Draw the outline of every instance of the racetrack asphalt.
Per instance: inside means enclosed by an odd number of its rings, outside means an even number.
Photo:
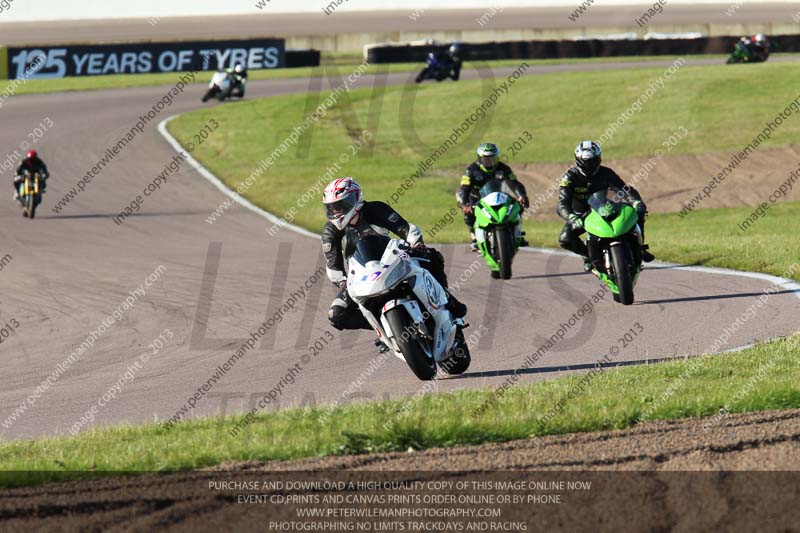
[[[58,215],[50,209],[128,129],[161,98],[169,86],[21,96],[6,101],[1,112],[0,146],[14,148],[46,118],[53,124],[35,146],[49,164],[53,176],[36,220],[23,219],[9,187],[0,205],[1,256],[12,256],[0,271],[3,298],[0,324],[18,320],[19,326],[0,348],[5,357],[3,387],[0,391],[0,434],[5,440],[63,434],[117,383],[118,394],[98,411],[94,426],[169,419],[217,370],[267,317],[274,314],[322,264],[320,241],[285,230],[269,238],[266,219],[235,205],[212,225],[205,220],[225,197],[187,164],[143,204],[141,211],[118,227],[113,220],[174,158],[175,152],[156,130],[156,123],[170,115],[199,108],[203,86],[195,83],[134,140]],[[772,280],[699,271],[672,265],[653,265],[642,273],[637,289],[637,305],[623,308],[606,297],[566,330],[566,335],[531,368],[520,371],[520,383],[532,382],[587,368],[616,347],[615,363],[629,364],[702,353],[773,284]],[[555,254],[528,252],[516,258],[512,281],[491,281],[484,265],[463,246],[443,246],[452,285],[458,283],[457,296],[470,307],[468,336],[477,333],[472,366],[464,376],[436,380],[434,391],[497,386],[518,370],[527,356],[558,331],[602,287],[596,279],[582,272],[579,260]],[[333,332],[325,315],[336,291],[325,279],[313,285],[292,311],[207,392],[189,416],[209,416],[246,410],[298,363],[303,369],[296,382],[282,389],[279,406],[335,402],[377,355],[371,332]],[[733,333],[722,350],[794,332],[799,299],[793,286],[780,289],[756,315]],[[412,395],[422,387],[402,361],[392,358],[380,364],[359,390],[362,400]],[[89,350],[62,372],[66,358],[105,320],[158,268],[160,273],[116,322],[99,334]],[[248,88],[248,99],[308,90],[308,79],[255,81]],[[124,384],[119,380],[167,329],[173,337]],[[336,339],[305,365],[312,344],[331,330]],[[617,341],[638,322],[643,332],[624,347]],[[592,63],[588,68],[639,68],[639,63]],[[586,64],[535,68],[534,74],[584,68]],[[388,83],[406,83],[410,74],[393,74]],[[9,423],[13,411],[28,402],[33,403]],[[27,402],[43,382],[48,386]],[[498,69],[496,75],[508,74],[513,69]],[[10,172],[4,171],[0,177],[10,182]]]

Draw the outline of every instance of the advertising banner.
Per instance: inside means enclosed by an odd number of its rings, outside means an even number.
[[[7,70],[8,79],[35,79],[118,74],[136,74],[215,70],[222,68],[229,68],[238,63],[249,69],[269,69],[286,67],[285,41],[281,39],[251,39],[241,40],[118,44],[10,47],[0,57],[7,57],[0,68],[0,72]]]

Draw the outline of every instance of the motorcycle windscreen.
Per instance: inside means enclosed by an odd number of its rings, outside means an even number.
[[[506,185],[503,180],[492,178],[485,183],[481,188],[479,192],[481,199],[493,193],[504,193],[509,195],[510,191]]]
[[[592,194],[588,201],[591,211],[584,221],[584,225],[587,232],[592,235],[603,238],[611,238],[626,234],[633,229],[638,219],[636,212],[630,205],[621,202],[621,195],[616,191],[610,189],[606,191],[598,191]]]
[[[596,211],[605,217],[611,214],[609,210],[613,208],[613,204],[621,199],[617,193],[610,189],[597,191],[591,195],[588,200],[588,204],[593,211]]]
[[[357,243],[355,251],[352,256],[352,259],[356,260],[360,265],[365,266],[372,261],[380,261],[390,241],[389,237],[377,235],[368,235],[360,238]]]

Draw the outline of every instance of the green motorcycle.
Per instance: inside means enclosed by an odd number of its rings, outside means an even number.
[[[492,278],[499,279],[510,279],[512,275],[512,265],[513,259],[518,250],[521,237],[520,224],[522,207],[504,180],[491,179],[479,190],[480,200],[474,205],[475,221],[474,231],[478,249],[491,271]]]
[[[584,227],[587,233],[587,246],[593,269],[593,273],[609,287],[613,294],[614,300],[625,305],[631,305],[634,301],[634,289],[638,276],[642,269],[642,235],[638,223],[638,213],[629,203],[621,201],[620,195],[613,191],[599,191],[589,198],[590,212],[584,221]]]

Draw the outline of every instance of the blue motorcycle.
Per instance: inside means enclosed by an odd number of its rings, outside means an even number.
[[[455,80],[459,79],[457,75],[454,71],[455,67],[452,61],[437,58],[434,53],[429,53],[426,61],[426,65],[415,79],[416,83],[420,83],[427,79],[433,79],[439,82],[451,77]]]

